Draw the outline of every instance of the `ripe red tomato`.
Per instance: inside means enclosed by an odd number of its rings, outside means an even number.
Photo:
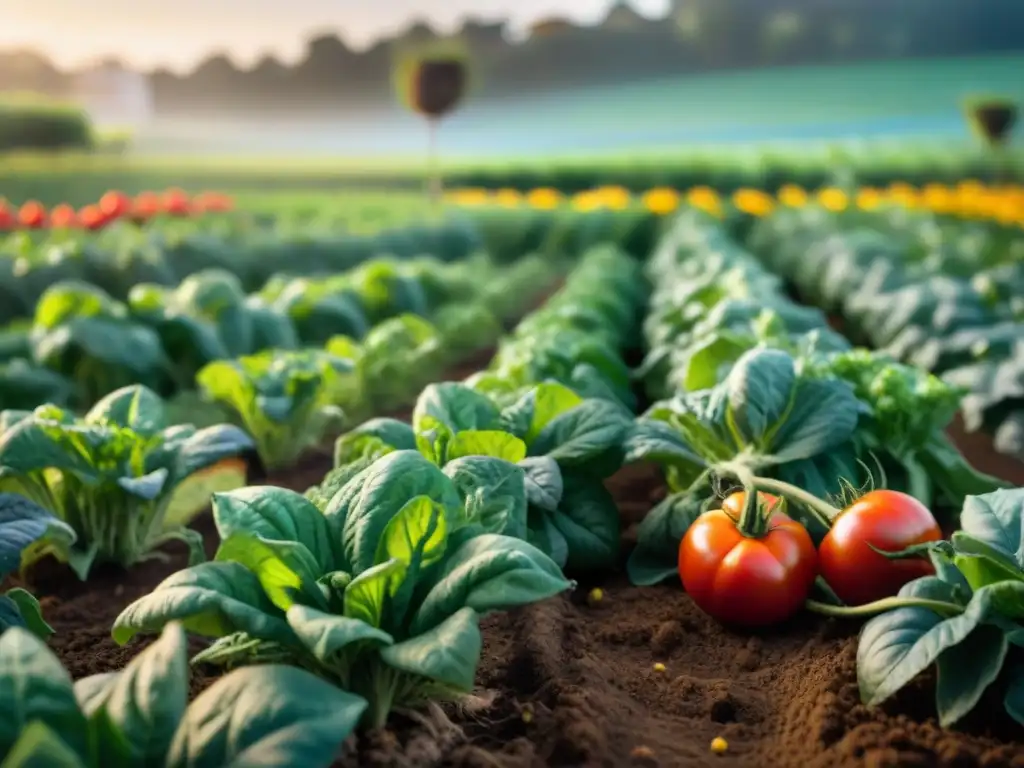
[[[40,203],[36,201],[28,201],[21,206],[18,213],[18,221],[23,227],[35,229],[41,228],[45,226],[47,221],[47,213],[45,207]]]
[[[158,194],[151,192],[142,192],[132,201],[132,217],[138,221],[144,221],[157,215],[161,209],[161,201]]]
[[[218,192],[207,191],[196,196],[193,201],[193,206],[197,211],[213,213],[221,213],[231,211],[233,207],[233,201],[229,196]]]
[[[86,229],[95,231],[105,226],[113,217],[103,213],[100,207],[96,205],[87,205],[80,210],[78,215],[81,225]]]
[[[190,202],[188,196],[183,190],[176,188],[172,188],[165,192],[162,199],[162,206],[164,211],[172,215],[179,216],[187,216],[190,211]]]
[[[929,560],[923,557],[891,559],[873,550],[868,544],[887,552],[899,551],[913,545],[942,539],[941,530],[933,515],[924,504],[907,494],[888,490],[876,490],[862,496],[837,516],[819,548],[820,574],[840,599],[848,605],[857,606],[895,595],[904,584],[919,577],[934,574],[934,569]]]
[[[111,190],[104,194],[99,201],[99,211],[105,216],[110,219],[115,219],[126,215],[132,210],[132,201],[128,196],[119,191]]]
[[[0,232],[13,230],[16,223],[16,218],[4,200],[0,199]]]
[[[699,608],[723,623],[750,627],[768,625],[784,621],[799,611],[806,600],[817,574],[817,554],[812,540],[804,527],[781,512],[770,511],[765,533],[756,537],[744,535],[738,526],[745,496],[742,492],[732,495],[722,503],[722,508],[702,514],[689,528],[680,545],[679,556],[679,572],[684,587]],[[765,499],[773,508],[777,500],[769,497]]]
[[[77,216],[75,210],[70,205],[64,204],[59,204],[52,209],[50,213],[50,224],[53,229],[65,229],[77,226]]]

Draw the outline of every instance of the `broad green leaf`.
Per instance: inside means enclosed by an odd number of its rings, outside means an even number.
[[[526,474],[521,467],[502,459],[483,456],[469,456],[449,462],[443,472],[450,478],[464,502],[467,521],[480,524],[486,532],[503,534],[525,539],[527,519]]]
[[[1019,723],[1024,725],[1024,664],[1017,663],[1011,670],[1008,676],[1008,683],[1004,700],[1004,704],[1008,714]]]
[[[569,548],[566,539],[554,524],[552,519],[554,515],[551,511],[530,509],[526,540],[545,554],[560,568],[564,568],[568,560]]]
[[[209,468],[226,459],[234,458],[255,450],[256,445],[252,437],[236,426],[224,424],[207,427],[197,431],[181,444],[178,451],[174,475],[179,482],[202,470]]]
[[[369,455],[376,457],[392,450],[416,450],[415,434],[411,426],[404,422],[389,418],[376,418],[365,422],[337,439],[334,450],[334,467],[347,465],[360,458]]]
[[[209,562],[174,573],[148,594],[128,606],[114,622],[112,636],[116,643],[123,645],[139,632],[150,633],[158,631],[172,621],[179,620],[188,632],[216,639],[237,632],[244,632],[252,637],[294,645],[295,638],[280,612],[265,594],[258,578],[241,564],[230,562]]]
[[[406,567],[401,560],[393,559],[367,569],[354,578],[345,590],[344,597],[344,615],[349,618],[360,621],[372,627],[378,627],[382,625],[385,608],[389,597],[405,577]]]
[[[983,624],[975,628],[962,642],[948,648],[940,654],[937,663],[938,676],[936,690],[936,701],[940,724],[944,728],[950,727],[973,709],[987,689],[1000,674],[1009,646],[1005,632],[997,626]]]
[[[117,477],[117,484],[128,494],[144,501],[151,502],[161,495],[167,483],[169,473],[166,468],[162,468],[138,477]]]
[[[625,455],[624,459],[627,464],[643,461],[651,461],[661,464],[678,464],[690,467],[702,467],[706,465],[705,459],[685,441],[682,435],[668,423],[650,418],[638,417],[625,436],[623,444]]]
[[[308,768],[328,768],[335,760],[341,746],[355,728],[366,708],[365,701],[301,669],[278,665],[269,665],[240,669],[230,673],[201,694],[188,708],[166,760],[166,768],[250,768],[293,765]]]
[[[4,715],[0,720],[0,754],[4,753],[17,742],[23,729],[34,721],[40,722],[59,734],[66,744],[77,754],[86,754],[86,721],[77,704],[70,676],[57,658],[42,641],[25,629],[15,627],[0,635],[0,710]]]
[[[27,474],[50,468],[73,472],[85,478],[93,479],[97,477],[97,472],[88,454],[79,447],[81,439],[94,438],[98,441],[107,430],[97,427],[91,429],[87,427],[75,428],[33,417],[21,421],[0,435],[0,465],[8,472]]]
[[[376,564],[377,547],[386,527],[412,497],[427,496],[443,508],[448,516],[448,529],[453,528],[461,516],[462,501],[451,480],[436,466],[416,451],[396,451],[380,458],[372,465],[347,483],[334,497],[323,514],[340,541],[344,559],[341,568],[358,574]]]
[[[1005,555],[1014,559],[1018,567],[1024,570],[1024,489],[998,490],[982,496],[969,496],[965,499],[960,519],[961,529],[974,539],[989,545]]]
[[[590,399],[556,417],[545,426],[530,445],[530,454],[534,456],[546,455],[556,460],[561,467],[581,467],[593,462],[600,456],[618,454],[617,460],[606,474],[612,474],[622,462],[622,446],[632,424],[622,409],[609,401]]]
[[[946,618],[928,609],[917,607],[904,607],[879,615],[867,623],[861,633],[857,656],[858,680],[862,698],[868,705],[876,705],[888,699],[935,662],[944,651],[960,643],[984,620],[992,605],[992,587],[977,591],[962,614]],[[937,595],[947,599],[951,588],[934,578],[926,577],[906,585],[900,592],[900,596],[932,597]]]
[[[414,579],[418,569],[434,563],[444,555],[448,534],[445,511],[428,496],[420,496],[410,499],[388,523],[381,536],[375,557],[376,565],[396,559],[402,562],[409,571],[410,577]]]
[[[288,623],[309,653],[326,665],[334,664],[337,656],[356,644],[391,645],[393,641],[391,635],[358,619],[334,615],[301,605],[295,605],[287,611]]]
[[[24,589],[20,588],[13,588],[4,595],[0,596],[0,633],[4,628],[3,610],[2,603],[7,601],[15,607],[18,615],[17,625],[23,626],[40,639],[45,641],[54,634],[54,629],[47,624],[42,615],[40,604],[34,596]]]
[[[620,522],[618,509],[614,500],[599,479],[589,477],[582,473],[566,476],[564,493],[557,511],[551,517],[552,522],[565,539],[568,549],[566,568],[570,570],[593,570],[612,567],[618,559],[620,535]]]
[[[730,375],[726,380],[730,409],[735,415],[736,424],[744,438],[744,443],[756,443],[783,419],[792,406],[791,401],[795,390],[796,378],[793,359],[785,352],[769,349],[755,349],[742,356],[735,364]]]
[[[434,627],[403,642],[381,649],[381,659],[390,666],[405,672],[422,676],[457,691],[468,692],[472,690],[482,647],[477,613],[467,606],[459,610]]]
[[[419,635],[438,625],[464,607],[471,608],[480,615],[536,602],[557,594],[571,587],[556,564],[545,554],[525,541],[492,534],[484,534],[469,539],[447,557],[433,587],[428,592],[416,613],[410,627],[410,635]]]
[[[21,732],[17,741],[7,753],[5,758],[0,764],[0,768],[88,768],[86,761],[66,744],[54,729],[37,720],[28,724]]]
[[[302,544],[292,541],[270,540],[242,531],[233,534],[221,543],[216,555],[216,561],[239,563],[256,576],[264,592],[274,605],[282,611],[286,611],[297,602],[327,608],[325,598],[316,583],[323,572],[312,553]]]
[[[122,427],[128,427],[135,433],[146,436],[155,435],[166,426],[166,416],[163,400],[153,391],[143,385],[130,385],[114,391],[97,402],[85,415],[84,420],[89,423],[100,423],[111,422]]]
[[[93,689],[83,710],[96,737],[99,764],[106,766],[160,765],[166,755],[188,701],[188,679],[187,640],[180,625],[170,624],[164,630],[160,638],[135,657],[121,673],[104,679],[102,690]]]
[[[548,456],[529,457],[519,462],[519,466],[525,471],[525,489],[527,502],[531,507],[550,512],[554,512],[561,501],[564,489],[564,484],[561,470],[556,461]],[[518,535],[512,532],[508,535]]]
[[[531,444],[541,432],[553,419],[583,402],[583,398],[565,385],[554,382],[544,382],[525,393],[518,401],[504,409],[501,414],[502,423],[511,431],[522,438],[527,444]]]
[[[62,542],[65,548],[75,543],[76,535],[73,529],[50,512],[23,496],[14,493],[0,492],[0,580],[16,570],[21,566],[23,551],[38,542],[45,544],[48,539]]]
[[[444,444],[456,433],[469,430],[490,430],[501,429],[500,412],[489,398],[465,385],[453,381],[430,385],[423,390],[414,409],[412,421],[418,448],[424,455],[433,456],[435,443],[439,440]]]
[[[471,430],[460,432],[454,435],[447,445],[446,461],[450,462],[463,457],[476,456],[486,456],[505,460],[514,464],[525,458],[527,453],[526,444],[518,438],[506,432],[495,430]]]
[[[292,542],[303,545],[313,556],[321,572],[337,570],[341,553],[336,553],[329,526],[322,513],[305,497],[291,490],[274,486],[248,486],[234,491],[213,495],[213,512],[219,535],[225,541],[240,532],[270,540]]]
[[[705,511],[707,499],[712,497],[709,489],[706,496],[702,493],[684,492],[668,496],[647,513],[637,530],[637,544],[627,560],[627,571],[631,583],[638,586],[650,586],[678,576],[679,543],[692,523]]]

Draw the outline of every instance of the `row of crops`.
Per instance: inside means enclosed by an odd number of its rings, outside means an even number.
[[[1005,287],[1023,234],[993,218],[969,220],[896,206],[788,205],[773,197],[676,195],[637,201],[606,191],[577,205],[478,205],[450,226],[291,238],[285,223],[252,217],[114,224],[97,231],[14,233],[1,289],[31,300],[8,318],[5,369],[58,382],[57,397],[0,412],[0,576],[55,558],[85,581],[101,562],[132,569],[175,539],[188,543],[192,563],[125,608],[110,629],[116,643],[159,634],[124,670],[73,681],[45,644],[51,632],[39,603],[21,581],[0,598],[0,705],[11,715],[0,730],[2,765],[329,765],[351,732],[383,726],[393,715],[458,699],[473,691],[483,646],[480,618],[570,592],[577,578],[614,569],[622,556],[622,520],[604,481],[629,464],[654,463],[661,468],[671,494],[645,515],[626,565],[633,584],[649,587],[677,576],[699,607],[726,624],[773,625],[804,609],[835,616],[870,616],[859,642],[858,677],[864,701],[879,705],[926,667],[972,666],[940,687],[935,704],[944,726],[958,721],[998,678],[1008,715],[1024,724],[1024,678],[1004,660],[1024,632],[1023,493],[969,465],[945,433],[958,410],[969,418],[982,389],[959,390],[957,370],[982,363],[1000,368],[1013,354],[976,353],[970,362],[928,365],[914,355],[930,344],[939,359],[958,360],[956,332],[971,330],[997,350],[999,322],[1022,322]],[[336,433],[332,470],[303,494],[272,485],[225,488],[211,497],[219,547],[210,561],[192,524],[206,503],[180,504],[181,490],[203,475],[257,454],[265,466],[293,467],[307,449]],[[190,702],[187,634],[205,640],[191,662],[232,670]],[[185,393],[222,404],[225,423],[190,425],[171,405]],[[989,392],[978,426],[1006,428],[993,413],[1015,413],[1015,391]],[[454,362],[497,344],[489,365],[461,381],[443,381]],[[840,313],[876,351],[853,346],[821,309],[795,302],[792,283],[804,299]],[[756,565],[777,538],[795,554],[768,571]],[[504,329],[565,275],[546,302]],[[461,248],[440,247],[456,228]],[[899,355],[894,338],[917,334]],[[415,399],[408,419],[392,411]],[[36,273],[65,269],[57,282]]]

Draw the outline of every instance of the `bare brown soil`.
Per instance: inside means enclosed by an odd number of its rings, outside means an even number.
[[[856,624],[805,616],[764,633],[732,633],[699,612],[677,583],[655,588],[632,588],[621,570],[579,585],[573,594],[484,620],[484,652],[474,700],[426,723],[395,719],[393,729],[357,737],[337,764],[346,768],[510,767],[731,766],[813,768],[868,766],[1024,767],[1024,731],[1006,717],[996,690],[957,732],[940,729],[932,714],[934,681],[925,677],[883,709],[868,709],[859,703],[855,672]],[[56,633],[49,643],[75,678],[120,669],[148,640],[138,640],[121,649],[110,638],[110,625],[122,609],[186,563],[184,550],[169,548],[170,561],[149,563],[125,573],[106,569],[82,585],[62,568],[47,565],[35,571],[32,584]],[[624,518],[626,551],[633,541],[635,525],[665,491],[658,473],[648,466],[632,466],[608,480]],[[953,432],[975,465],[1024,487],[1024,465],[994,453],[986,438]],[[286,475],[258,480],[304,491],[330,468],[330,455],[322,451]],[[194,524],[205,536],[210,554],[216,547],[216,535],[209,513]],[[215,669],[196,669],[192,687],[196,693],[214,679]],[[725,754],[710,751],[711,740],[720,736],[729,743]],[[586,596],[595,585],[603,588],[604,598],[593,604]]]

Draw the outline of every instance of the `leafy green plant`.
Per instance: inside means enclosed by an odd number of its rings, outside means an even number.
[[[296,667],[269,665],[235,671],[214,683],[190,704],[185,634],[179,624],[169,624],[160,638],[135,657],[123,671],[93,675],[74,682],[55,655],[38,639],[22,629],[12,629],[0,637],[0,706],[6,715],[0,733],[0,767],[15,768],[26,766],[61,766],[65,768],[113,768],[117,766],[165,766],[169,768],[213,768],[221,766],[330,766],[367,706],[366,702]]]
[[[375,326],[358,342],[346,336],[336,336],[329,341],[326,347],[328,353],[353,361],[355,367],[354,376],[347,379],[355,384],[341,394],[341,405],[351,411],[367,414],[391,410],[407,404],[423,386],[439,377],[443,368],[451,359],[451,354],[438,330],[432,323],[417,315],[403,314],[384,321]]]
[[[937,668],[936,707],[942,727],[950,727],[974,709],[985,692],[995,685],[1001,686],[1007,714],[1024,726],[1024,667],[1013,660],[1012,648],[1024,647],[1024,489],[1011,489],[966,498],[961,515],[962,529],[954,533],[950,541],[927,546],[936,574],[906,584],[897,597],[853,608],[833,610],[838,615],[861,615],[882,612],[867,623],[860,634],[857,658],[858,681],[863,702],[877,706],[893,696],[929,667]]]
[[[23,568],[49,554],[68,564],[83,580],[95,563],[113,562],[125,567],[159,555],[154,551],[168,540],[180,539],[189,544],[194,558],[203,558],[201,536],[186,527],[198,510],[172,508],[173,492],[190,476],[226,458],[239,456],[254,447],[251,438],[235,426],[219,425],[198,430],[190,425],[166,425],[163,401],[149,389],[137,384],[117,390],[101,400],[81,419],[55,406],[42,406],[31,412],[0,412],[0,490],[23,495],[56,516],[74,530],[76,537],[45,535],[42,546],[35,546],[22,553]]]
[[[391,419],[373,419],[338,439],[335,449],[335,469],[343,479],[351,467],[394,451],[416,449],[439,468],[458,468],[455,478],[460,485],[462,476],[473,493],[465,502],[476,514],[513,521],[521,517],[514,510],[521,506],[525,509],[524,525],[501,529],[502,533],[527,539],[561,566],[574,570],[590,570],[613,566],[618,556],[620,528],[618,510],[602,482],[622,465],[621,443],[631,427],[631,419],[618,405],[603,399],[585,399],[563,385],[551,382],[528,389],[518,400],[502,409],[485,395],[463,384],[450,382],[427,386],[417,402],[411,425]]]
[[[141,383],[162,394],[168,394],[173,388],[173,367],[153,329],[132,319],[125,306],[92,285],[74,281],[66,281],[50,286],[37,303],[31,335],[32,353],[36,363],[74,382],[85,402],[92,403],[118,388],[135,383]]]
[[[256,449],[265,468],[272,469],[287,466],[295,462],[304,451],[320,442],[328,430],[340,423],[344,416],[342,410],[335,404],[351,379],[352,361],[318,350],[296,351],[268,351],[255,355],[210,363],[198,373],[197,382],[205,398],[232,409],[255,442]]]
[[[495,523],[464,503],[451,469],[442,470],[414,451],[395,451],[374,461],[335,492],[323,512],[301,495],[278,487],[253,487],[214,496],[214,516],[222,543],[214,562],[194,566],[169,577],[151,593],[127,607],[114,623],[113,638],[123,644],[139,632],[152,632],[178,619],[191,631],[217,640],[193,660],[228,665],[281,661],[298,664],[368,700],[366,725],[380,727],[394,707],[415,707],[433,699],[459,696],[472,688],[482,646],[478,622],[482,615],[548,598],[570,587],[555,563],[525,541],[495,533]]]
[[[861,474],[852,440],[865,406],[857,399],[848,383],[834,378],[813,378],[798,371],[794,359],[780,350],[756,349],[745,352],[722,383],[710,389],[677,394],[672,399],[656,403],[637,421],[625,441],[626,461],[652,461],[663,467],[671,494],[645,517],[638,530],[637,545],[628,562],[629,577],[636,584],[654,584],[676,573],[678,545],[690,524],[714,497],[713,476],[715,466],[724,463],[740,464],[755,473],[772,475],[824,498],[841,490],[840,481],[853,482]]]
[[[62,539],[69,544],[74,543],[76,535],[73,529],[28,499],[13,493],[0,493],[0,582],[18,569],[22,561],[24,551],[34,547],[37,543]],[[0,596],[0,634],[12,627],[23,627],[45,640],[54,632],[42,618],[38,601],[26,590],[15,587]]]

